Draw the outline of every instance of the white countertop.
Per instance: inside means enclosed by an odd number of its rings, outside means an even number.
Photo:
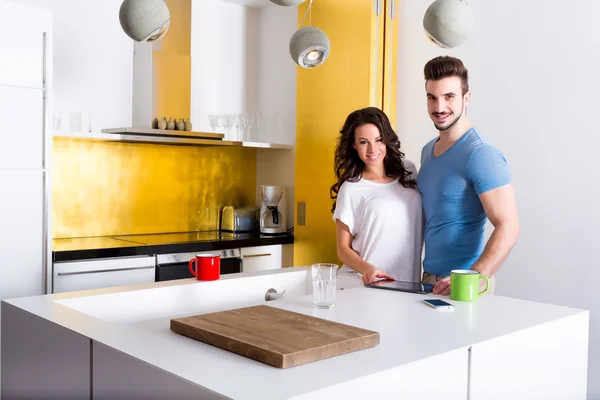
[[[289,285],[283,300],[269,301],[268,305],[380,332],[381,343],[375,347],[287,369],[279,369],[171,332],[169,326],[172,318],[263,303],[257,296],[247,298],[244,302],[234,299],[210,306],[196,294],[201,290],[204,296],[216,296],[226,288],[233,293],[260,281],[266,287],[274,285],[268,280],[279,279],[292,270],[296,277],[308,277],[308,270],[303,267],[255,274],[235,274],[214,282],[197,282],[192,279],[137,286],[13,299],[7,302],[215,392],[234,399],[274,399],[289,398],[447,352],[469,347],[474,344],[586,311],[497,296],[485,295],[473,303],[452,302],[457,307],[451,312],[439,312],[422,303],[423,298],[440,297],[363,288],[357,275],[342,273],[335,307],[328,310],[313,309],[306,283]],[[87,300],[103,305],[89,315],[63,305],[82,296]],[[266,290],[260,288],[263,297]]]

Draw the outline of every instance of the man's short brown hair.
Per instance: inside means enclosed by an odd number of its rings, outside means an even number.
[[[426,82],[429,80],[440,80],[447,77],[455,76],[461,78],[461,87],[463,95],[469,91],[468,76],[468,70],[460,59],[448,56],[439,56],[428,61],[424,68],[424,75]]]

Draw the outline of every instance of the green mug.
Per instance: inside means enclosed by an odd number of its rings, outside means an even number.
[[[468,270],[451,270],[450,291],[450,295],[451,299],[459,301],[473,301],[477,300],[479,296],[487,291],[489,286],[489,279],[476,271]],[[479,289],[479,282],[483,278],[486,282],[486,286],[484,290],[480,292]]]

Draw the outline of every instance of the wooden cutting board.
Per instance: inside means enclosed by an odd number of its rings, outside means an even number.
[[[176,319],[171,319],[171,330],[177,333],[253,359],[280,368],[286,368],[374,346],[380,343],[380,333],[319,318],[264,305],[249,307]]]

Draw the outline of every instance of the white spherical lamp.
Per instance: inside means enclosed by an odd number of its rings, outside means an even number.
[[[170,12],[164,0],[124,0],[120,7],[119,16],[120,23],[123,30],[131,39],[140,42],[150,42],[155,41],[163,37],[166,33],[170,25]]]
[[[273,3],[280,6],[295,6],[300,4],[304,2],[306,0],[269,0]]]
[[[289,51],[292,58],[299,66],[309,69],[318,67],[326,61],[330,52],[330,42],[324,31],[312,26],[306,26],[296,31],[290,40],[289,47]]]
[[[465,0],[435,0],[428,8],[425,13],[423,20],[423,27],[429,39],[434,43],[440,47],[447,48],[453,48],[463,43],[470,35],[474,29],[474,16],[472,10]]]

